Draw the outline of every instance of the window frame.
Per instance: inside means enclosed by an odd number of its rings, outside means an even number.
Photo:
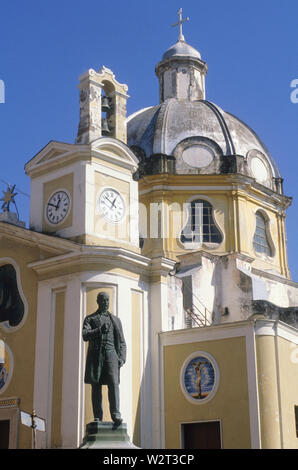
[[[274,244],[273,244],[269,226],[270,224],[270,219],[268,215],[264,212],[259,209],[255,213],[255,228],[252,240],[253,249],[257,256],[264,257],[271,260],[274,256],[275,252]],[[257,237],[261,241],[263,240],[267,243],[256,243],[256,239]],[[262,226],[258,225],[258,221],[262,220]],[[263,248],[263,250],[256,250],[257,246]],[[262,233],[259,232],[262,230]]]
[[[190,205],[187,210],[187,217],[178,239],[180,244],[182,245],[184,249],[191,249],[203,246],[210,248],[216,248],[224,241],[224,236],[216,221],[214,211],[214,205],[208,200],[199,196],[195,196],[186,203]],[[200,223],[197,223],[196,218],[196,209],[195,204],[202,204],[201,214],[197,215],[201,219]],[[191,235],[185,235],[183,232],[190,226],[191,228]],[[219,241],[212,240],[212,237],[218,237]],[[195,228],[196,226],[200,228],[196,234]],[[204,234],[204,226],[208,228]]]

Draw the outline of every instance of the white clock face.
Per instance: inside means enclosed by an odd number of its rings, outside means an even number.
[[[63,190],[59,190],[52,194],[47,203],[46,208],[46,215],[47,221],[52,224],[56,225],[60,223],[65,219],[69,212],[70,208],[70,196],[67,192]]]
[[[100,212],[105,218],[111,222],[118,222],[124,217],[125,211],[125,204],[123,199],[119,192],[113,189],[108,188],[101,192],[98,201],[98,207]]]

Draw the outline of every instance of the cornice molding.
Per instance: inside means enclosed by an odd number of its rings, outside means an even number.
[[[92,158],[104,160],[129,170],[133,173],[137,170],[138,160],[131,150],[124,143],[117,139],[106,137],[102,137],[87,145],[65,143],[61,142],[51,141],[25,165],[25,171],[28,176],[36,176],[57,166],[68,165],[74,161],[78,160],[91,161]]]
[[[137,253],[122,248],[112,247],[98,247],[82,246],[80,252],[72,252],[43,260],[30,263],[27,266],[35,271],[39,278],[45,279],[48,277],[58,276],[60,272],[67,270],[74,272],[81,272],[85,270],[90,270],[90,266],[94,265],[94,270],[100,270],[100,265],[109,265],[114,268],[119,268],[139,274],[146,277],[150,280],[156,279],[166,275],[174,268],[175,261],[164,258],[159,258],[151,259]]]
[[[41,248],[45,249],[52,250],[57,253],[61,252],[70,251],[76,251],[80,250],[80,245],[75,242],[62,238],[55,236],[50,236],[43,233],[38,232],[6,223],[0,221],[0,238],[6,236],[21,243],[26,244],[39,246]]]

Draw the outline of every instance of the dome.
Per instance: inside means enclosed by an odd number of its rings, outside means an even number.
[[[139,111],[127,118],[127,142],[141,161],[138,175],[168,172],[178,174],[203,174],[238,173],[252,178],[258,183],[280,193],[282,192],[282,181],[278,168],[264,144],[255,132],[240,119],[206,99],[205,77],[209,68],[197,50],[185,42],[184,37],[180,36],[178,41],[164,53],[162,59],[157,65],[155,71],[159,81],[159,90],[160,104]]]
[[[200,54],[197,50],[188,44],[184,41],[179,40],[172,46],[163,54],[162,60],[164,60],[177,56],[183,56],[201,59],[201,55]]]
[[[272,178],[280,178],[280,173],[273,159],[262,141],[250,127],[234,115],[224,111],[218,106],[206,100],[189,101],[171,98],[156,106],[141,110],[129,117],[127,121],[128,145],[134,148],[138,148],[148,159],[152,155],[161,154],[174,157],[177,161],[182,151],[187,147],[203,145],[222,159],[231,156],[242,157],[243,165],[243,171],[245,174],[245,163],[254,158],[249,175],[256,178],[259,182],[272,188]],[[180,168],[182,173],[191,173],[191,165],[187,164]],[[266,168],[268,175],[268,184],[266,184]],[[194,162],[193,167],[198,167]]]

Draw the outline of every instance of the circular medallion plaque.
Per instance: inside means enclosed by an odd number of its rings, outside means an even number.
[[[213,357],[205,352],[199,351],[194,353],[186,359],[181,370],[181,384],[182,390],[186,398],[193,403],[198,404],[202,404],[212,399],[217,390],[219,381],[219,369]]]

